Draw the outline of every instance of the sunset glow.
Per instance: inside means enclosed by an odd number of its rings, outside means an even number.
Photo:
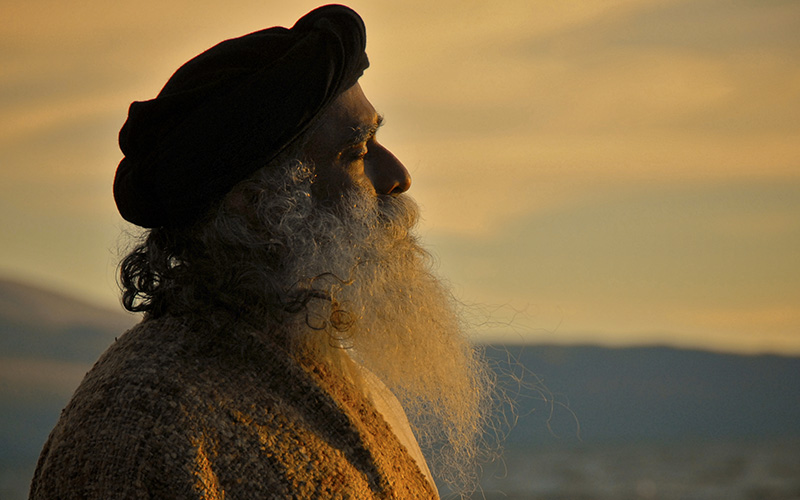
[[[800,353],[800,64],[800,2],[736,2],[656,0],[601,2],[371,2],[360,0],[349,3],[366,21],[371,65],[361,82],[366,94],[387,119],[379,138],[412,171],[412,194],[425,209],[421,233],[474,321],[477,338],[519,342],[630,344],[664,344],[740,352]],[[179,64],[221,40],[273,25],[289,25],[318,3],[265,1],[108,3],[40,0],[0,3],[0,68],[0,267],[0,274],[44,285],[110,308],[119,308],[113,269],[128,232],[137,232],[117,215],[110,190],[120,155],[116,139],[131,101],[153,98]]]

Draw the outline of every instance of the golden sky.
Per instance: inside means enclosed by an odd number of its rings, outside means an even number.
[[[642,0],[636,1],[360,1],[349,3],[365,18],[371,63],[361,85],[387,121],[380,138],[409,168],[415,181],[411,191],[426,211],[421,231],[484,338],[537,342],[656,343],[734,351],[800,353],[800,63],[800,3],[795,1]],[[115,308],[114,267],[129,228],[116,213],[111,194],[112,176],[121,156],[115,139],[131,101],[153,98],[179,64],[221,40],[273,25],[289,25],[318,3],[261,0],[141,2],[0,0],[0,274],[33,281]]]

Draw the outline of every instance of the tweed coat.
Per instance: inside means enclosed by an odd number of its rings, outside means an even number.
[[[369,400],[353,384],[322,366],[290,359],[277,345],[257,335],[243,331],[226,332],[222,335],[204,336],[179,317],[144,321],[120,337],[96,363],[74,394],[44,446],[31,485],[30,499],[293,499],[414,499],[437,498],[436,492],[420,468]]]

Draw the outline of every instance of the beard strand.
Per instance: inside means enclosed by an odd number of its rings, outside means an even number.
[[[312,196],[313,167],[293,160],[280,169],[263,169],[243,187],[255,201],[261,244],[271,255],[251,265],[266,264],[273,276],[271,288],[277,283],[286,297],[304,296],[305,309],[283,321],[278,328],[288,332],[292,347],[328,359],[347,354],[380,378],[402,404],[418,441],[438,479],[459,491],[476,485],[476,462],[484,448],[483,437],[491,405],[494,379],[481,350],[469,343],[458,304],[442,281],[432,273],[432,258],[420,245],[413,231],[420,215],[416,203],[405,195],[383,197],[357,187],[329,203],[322,204]]]

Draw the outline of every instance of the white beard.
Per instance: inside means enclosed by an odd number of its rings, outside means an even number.
[[[282,257],[277,279],[285,290],[314,290],[318,296],[308,301],[304,309],[280,325],[291,332],[293,346],[327,357],[335,357],[347,349],[350,355],[382,380],[403,405],[422,449],[427,452],[432,469],[445,482],[461,484],[473,482],[476,453],[480,449],[492,391],[492,376],[480,352],[467,340],[454,298],[431,270],[431,257],[422,249],[412,231],[418,220],[418,207],[405,195],[377,198],[374,193],[354,189],[330,206],[321,206],[312,196],[313,169],[294,160],[282,168],[265,168],[242,189],[258,193],[256,207],[260,223],[267,228],[266,245]]]

